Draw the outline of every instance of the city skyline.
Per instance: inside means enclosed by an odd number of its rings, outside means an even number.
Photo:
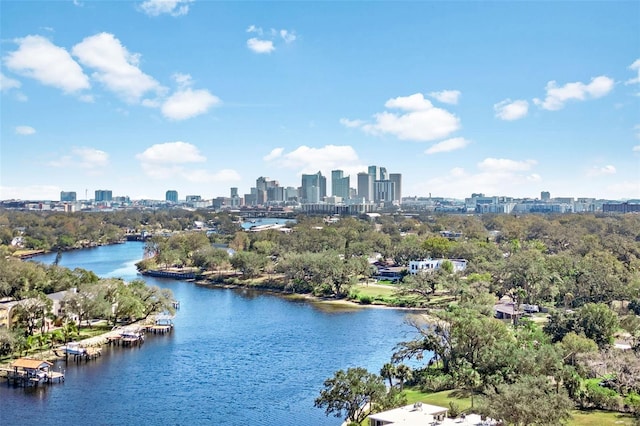
[[[588,197],[610,199],[640,199],[640,2],[541,3],[431,2],[299,2],[242,3],[193,1],[75,2],[1,1],[0,199],[59,199],[61,192],[76,192],[79,199],[102,188],[132,199],[164,199],[167,190],[207,197],[228,196],[230,186],[245,194],[259,176],[270,176],[285,186],[300,186],[302,176],[319,172],[330,178],[332,170],[342,170],[353,188],[371,163],[402,175],[402,196],[436,196],[463,199],[473,193],[536,198],[545,190],[555,197]]]

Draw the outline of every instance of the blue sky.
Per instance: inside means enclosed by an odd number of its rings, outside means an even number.
[[[352,176],[374,164],[403,175],[403,196],[469,197],[472,192],[535,198],[544,190],[556,196],[622,199],[640,197],[640,2],[337,2],[89,1],[1,1],[0,6],[0,101],[0,199],[59,199],[60,191],[77,191],[79,199],[101,188],[134,198],[164,199],[166,189],[176,189],[181,199],[193,193],[208,198],[227,195],[233,185],[246,194],[259,175],[278,180],[282,186],[300,186],[300,174],[341,169]]]

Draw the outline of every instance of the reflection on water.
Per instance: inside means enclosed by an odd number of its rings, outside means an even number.
[[[262,424],[271,425],[337,425],[339,421],[312,406],[322,386],[323,381],[339,369],[362,366],[375,373],[389,359],[396,343],[407,338],[412,331],[403,321],[405,312],[388,309],[369,309],[328,302],[311,302],[290,296],[249,290],[210,288],[186,282],[144,277],[148,283],[171,289],[182,305],[176,316],[174,332],[166,336],[149,335],[140,348],[105,347],[102,358],[85,363],[55,364],[66,370],[66,383],[26,390],[0,386],[0,424],[8,424],[5,419],[19,419],[19,424],[58,425],[63,424],[138,424],[163,425],[221,424],[226,425]],[[143,243],[130,243],[65,253],[59,263],[63,266],[89,269],[104,277],[122,275],[128,281],[137,278],[134,263],[142,257]],[[56,257],[52,254],[40,258],[50,264]]]

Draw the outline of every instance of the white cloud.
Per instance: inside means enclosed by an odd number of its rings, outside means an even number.
[[[422,111],[430,109],[434,107],[430,101],[425,99],[422,93],[417,93],[412,95],[403,97],[398,97],[390,99],[384,104],[386,108],[394,109],[399,109],[409,111]]]
[[[366,123],[365,121],[361,120],[351,120],[344,118],[340,118],[339,122],[346,127],[351,128],[356,128],[360,127]]]
[[[28,185],[30,186],[18,187],[0,186],[0,199],[3,200],[17,199],[26,200],[58,200],[60,195],[61,190],[60,187],[51,185]]]
[[[175,120],[184,120],[207,112],[212,106],[219,105],[221,102],[219,98],[213,95],[207,90],[202,89],[198,90],[194,90],[187,88],[176,92],[166,99],[161,108],[162,114],[166,117]]]
[[[467,197],[473,192],[480,192],[489,195],[511,195],[522,194],[523,189],[530,190],[532,183],[536,188],[542,180],[541,176],[532,170],[537,163],[533,160],[521,160],[487,158],[477,164],[477,170],[466,170],[460,167],[454,167],[447,173],[428,180],[415,190],[425,193],[431,192],[436,188],[446,188],[447,196],[462,198]]]
[[[130,53],[113,34],[103,32],[86,38],[81,42],[73,47],[72,52],[84,66],[96,69],[91,77],[104,84],[106,88],[121,97],[127,102],[136,103],[149,91],[161,92],[164,90],[155,79],[141,71],[138,66],[140,55]]]
[[[320,170],[326,175],[329,175],[331,170],[340,169],[344,170],[347,175],[352,174],[354,175],[366,169],[366,166],[362,163],[353,147],[347,145],[343,146],[332,145],[328,145],[318,148],[310,147],[303,145],[288,153],[284,153],[284,149],[280,148],[274,149],[264,160],[276,166],[296,171],[299,173],[314,173]]]
[[[270,53],[275,50],[275,47],[272,40],[264,40],[256,38],[251,38],[247,40],[247,47],[254,52],[259,54]]]
[[[88,170],[90,174],[97,174],[109,164],[109,155],[104,151],[88,147],[78,147],[72,149],[70,154],[61,157],[55,160],[50,161],[49,165],[53,167],[64,168],[79,168]]]
[[[426,150],[424,154],[432,154],[452,151],[464,148],[465,147],[470,144],[470,141],[462,137],[458,137],[456,138],[452,138],[435,144]]]
[[[158,16],[164,14],[168,14],[175,17],[185,15],[189,12],[189,4],[195,0],[146,0],[140,5],[140,9],[149,16]]]
[[[19,81],[6,76],[2,73],[0,73],[0,91],[5,92],[6,92],[12,89],[16,89],[21,87],[21,83]]]
[[[636,72],[637,76],[626,81],[625,84],[639,84],[640,82],[640,59],[636,59],[628,68],[631,70]]]
[[[510,121],[517,120],[524,117],[528,114],[528,109],[529,105],[526,100],[517,100],[513,101],[510,99],[506,99],[494,105],[495,116],[502,120]]]
[[[15,129],[15,133],[19,135],[32,135],[36,133],[36,131],[33,127],[27,126],[17,126]]]
[[[274,148],[270,153],[263,157],[263,160],[268,162],[280,157],[284,151],[284,148],[279,147],[281,148]]]
[[[263,29],[260,27],[255,26],[257,25],[251,25],[247,28],[246,32],[251,33],[255,33],[261,36],[264,34]]]
[[[453,114],[443,109],[434,107],[430,101],[424,98],[423,93],[418,93],[408,96],[389,99],[385,104],[386,108],[399,109],[406,112],[400,113],[385,111],[374,115],[374,122],[370,123],[360,120],[341,119],[340,122],[347,127],[359,127],[367,133],[377,135],[390,134],[402,140],[429,141],[446,137],[460,128],[460,120]]]
[[[443,103],[452,104],[454,105],[458,103],[459,98],[461,94],[461,92],[457,90],[444,90],[437,92],[429,92],[429,96]]]
[[[143,152],[136,155],[137,159],[144,163],[154,164],[167,164],[190,163],[205,162],[206,159],[195,145],[180,141],[152,145]]]
[[[592,79],[590,83],[586,84],[579,82],[568,83],[563,86],[558,87],[556,81],[549,81],[546,86],[546,96],[544,100],[534,99],[534,103],[544,109],[553,111],[562,109],[567,101],[574,100],[583,100],[599,98],[608,94],[613,88],[614,84],[614,80],[605,76],[599,76]]]
[[[156,179],[183,179],[190,182],[203,183],[208,183],[232,181],[240,180],[240,176],[236,171],[229,169],[223,169],[216,172],[212,172],[208,169],[194,169],[190,164],[187,168],[185,165],[191,163],[204,163],[206,159],[195,145],[180,141],[152,145],[143,152],[136,155],[136,159],[140,161],[143,170],[147,176]]]
[[[611,175],[616,173],[616,168],[612,165],[606,165],[604,166],[595,166],[588,170],[586,174],[590,177],[595,177],[600,176]]]
[[[192,78],[190,74],[179,73],[175,73],[171,76],[176,82],[177,83],[179,88],[183,88],[190,87],[192,84]]]
[[[291,43],[296,40],[297,37],[295,33],[291,31],[285,30],[287,29],[281,29],[279,33],[281,37],[287,44]]]
[[[261,54],[270,53],[276,50],[276,44],[282,41],[286,44],[291,44],[297,39],[297,35],[294,30],[281,29],[279,30],[272,28],[266,31],[262,28],[255,25],[250,25],[246,30],[247,33],[251,33],[257,35],[257,37],[252,37],[247,40],[247,47],[254,52]]]
[[[45,85],[58,88],[67,93],[75,93],[90,87],[89,78],[83,73],[82,69],[65,49],[57,46],[43,36],[32,35],[14,40],[19,45],[18,50],[8,53],[3,59],[6,66],[14,72],[34,79]]]
[[[530,170],[533,166],[538,163],[534,160],[529,160],[519,161],[508,159],[487,158],[477,164],[478,168],[483,171],[502,173],[526,171]]]

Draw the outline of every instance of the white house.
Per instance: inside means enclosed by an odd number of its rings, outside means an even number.
[[[410,261],[409,264],[409,273],[414,274],[414,275],[420,272],[425,272],[434,271],[440,269],[444,261],[452,262],[454,272],[460,272],[465,270],[467,266],[467,260],[463,259],[422,259],[424,260]]]

